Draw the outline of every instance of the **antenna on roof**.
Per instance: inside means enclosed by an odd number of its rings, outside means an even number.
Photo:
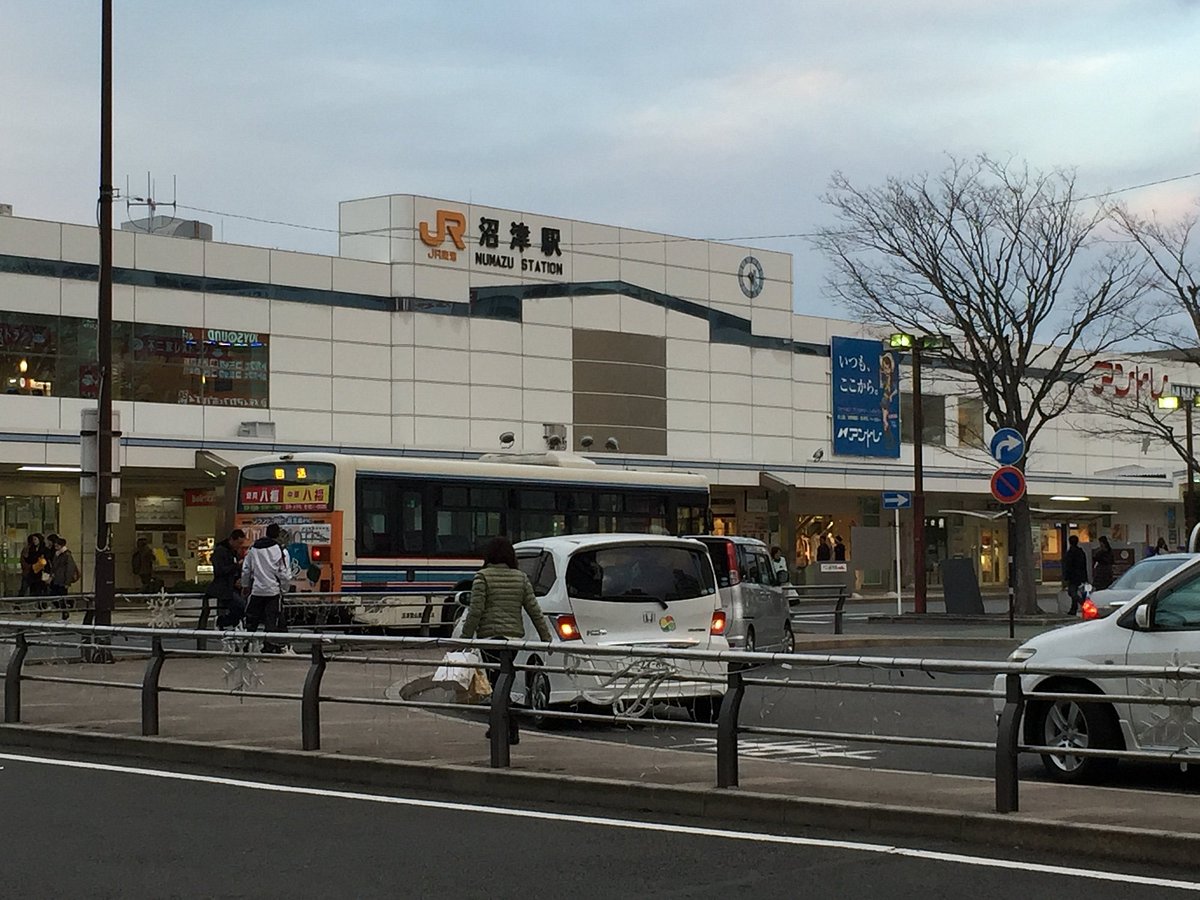
[[[150,173],[147,171],[147,184],[146,195],[142,197],[132,195],[130,190],[128,177],[125,197],[127,213],[127,224],[131,227],[122,230],[135,230],[151,232],[163,225],[174,222],[175,218],[177,185],[177,176],[172,176],[173,188],[172,199],[168,201],[160,201],[155,199],[154,194],[155,186]],[[144,207],[148,209],[149,214],[144,220],[133,220],[131,210],[135,207]],[[170,207],[171,213],[169,220],[165,216],[162,222],[156,222],[156,213],[159,207]]]

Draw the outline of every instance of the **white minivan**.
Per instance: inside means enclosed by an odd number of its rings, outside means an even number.
[[[570,648],[593,645],[722,650],[730,648],[724,636],[726,622],[707,548],[697,541],[669,536],[600,534],[550,537],[516,543],[518,567],[530,577],[539,604],[561,649],[547,658],[539,652],[518,652],[516,664],[547,665],[571,670],[567,672],[532,671],[520,674],[513,699],[535,710],[583,704],[611,707],[619,714],[642,714],[658,701],[686,706],[700,721],[713,721],[725,688],[726,666],[716,662],[693,663],[637,657],[588,657],[571,654]],[[538,642],[537,632],[526,614],[524,639]],[[700,676],[713,681],[689,680],[689,676]],[[454,634],[461,634],[461,619]]]
[[[1194,677],[1178,678],[1072,677],[1034,674],[1022,676],[1023,691],[1032,698],[1026,703],[1024,742],[1032,746],[1170,751],[1184,755],[1173,762],[1200,761],[1200,710],[1196,706],[1121,702],[1121,695],[1154,698],[1200,698],[1200,555],[1167,573],[1107,617],[1070,625],[1035,636],[1011,653],[1010,661],[1046,666],[1091,664],[1157,667],[1195,667]],[[1116,760],[1095,757],[1043,755],[1043,765],[1058,781],[1088,781],[1114,767]],[[1111,694],[1112,702],[1038,701],[1037,692]],[[1003,676],[997,677],[995,689],[1003,692]]]

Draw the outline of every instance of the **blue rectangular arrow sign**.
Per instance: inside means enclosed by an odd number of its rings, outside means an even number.
[[[886,510],[905,509],[910,508],[912,504],[912,496],[911,492],[899,491],[886,491],[881,494],[882,502],[882,508]]]

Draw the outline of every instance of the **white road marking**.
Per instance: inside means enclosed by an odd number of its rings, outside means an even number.
[[[444,801],[423,800],[365,793],[276,784],[163,770],[72,760],[53,759],[0,753],[0,760],[219,785],[284,794],[359,801],[390,805],[484,814],[506,817],[771,844],[832,849],[937,861],[988,868],[1011,870],[1200,893],[1200,882],[1178,880],[994,858],[862,842],[807,838],[791,835],[767,834],[721,829],[490,806]]]
[[[804,760],[836,758],[872,761],[878,757],[879,750],[851,750],[847,745],[813,740],[761,740],[740,738],[738,742],[738,753],[747,757],[792,762]],[[673,745],[671,749],[680,750],[698,750],[717,753],[718,739],[701,737],[685,744]]]

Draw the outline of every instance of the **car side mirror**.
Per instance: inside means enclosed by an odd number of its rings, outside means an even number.
[[[459,591],[454,594],[454,599],[457,604],[463,607],[469,607],[471,599],[471,591]]]
[[[1135,623],[1140,630],[1149,630],[1151,626],[1150,607],[1148,603],[1143,603],[1135,608]]]

